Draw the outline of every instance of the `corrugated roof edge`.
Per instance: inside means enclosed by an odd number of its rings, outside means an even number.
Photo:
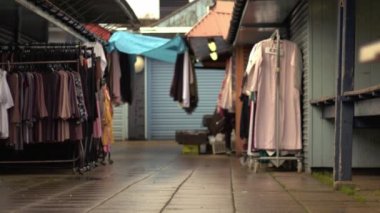
[[[141,24],[138,18],[133,10],[130,6],[127,1],[123,0],[115,0],[122,8],[124,11],[129,17],[132,23],[131,24],[135,27],[133,28],[137,29],[139,28]]]
[[[97,40],[103,44],[106,44],[107,42],[100,38],[96,35],[85,28],[85,26],[77,21],[77,20],[70,16],[64,11],[59,8],[58,7],[47,0],[18,0],[17,2],[21,4],[21,3],[26,4],[28,3],[35,6],[43,11],[48,15],[55,18],[55,19],[60,21],[69,28],[78,33],[82,36],[91,41]]]
[[[245,6],[247,2],[247,0],[235,0],[234,8],[233,9],[233,13],[231,17],[230,26],[227,38],[227,42],[231,44],[233,43],[236,37],[238,30],[240,22],[244,9]]]
[[[229,3],[228,1],[223,1],[225,2],[219,1],[211,7],[209,12],[203,17],[192,27],[190,31],[185,34],[187,36],[193,37],[193,35],[191,35],[197,28],[209,18],[212,16],[214,16],[214,18],[219,19],[218,15],[227,15],[231,16],[231,10],[230,12],[226,12],[225,10]],[[225,38],[226,35],[224,34],[221,35]],[[215,34],[215,36],[220,36],[219,34]],[[220,23],[223,24],[225,23]],[[219,6],[218,4],[219,2]],[[223,5],[220,5],[221,4]]]

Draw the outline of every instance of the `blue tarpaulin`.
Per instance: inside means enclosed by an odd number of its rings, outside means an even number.
[[[172,39],[160,38],[161,37],[148,36],[126,32],[115,32],[109,40],[109,45],[107,49],[110,52],[116,49],[120,52],[123,52],[128,54],[143,55],[147,57],[162,61],[173,63],[175,62],[177,54],[184,52],[187,48],[186,44],[180,36],[177,36]]]

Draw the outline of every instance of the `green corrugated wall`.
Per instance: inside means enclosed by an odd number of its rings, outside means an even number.
[[[311,85],[307,86],[311,93],[311,99],[315,99],[324,96],[334,96],[335,92],[337,61],[337,0],[310,0],[310,79]],[[311,167],[332,167],[333,161],[334,123],[322,118],[321,108],[316,107],[312,107],[311,114],[311,131],[309,136],[311,141],[310,152],[308,161]],[[357,54],[361,45],[368,43],[380,38],[380,5],[380,1],[376,0],[361,0],[357,2],[356,29],[356,36]],[[353,167],[380,167],[380,159],[377,154],[380,152],[380,137],[378,129],[354,129],[353,156]],[[357,62],[355,68],[355,89],[363,88],[375,85],[380,83],[380,63],[368,64],[360,64]]]

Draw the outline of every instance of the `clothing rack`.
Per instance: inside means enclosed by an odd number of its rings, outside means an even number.
[[[288,160],[297,160],[297,171],[301,172],[303,167],[302,162],[302,157],[300,153],[299,153],[294,156],[281,156],[280,153],[281,152],[280,147],[279,131],[280,127],[280,122],[277,122],[275,128],[275,137],[276,145],[275,156],[260,156],[260,154],[256,152],[252,152],[253,134],[252,136],[253,131],[254,117],[255,108],[256,96],[255,92],[252,92],[250,98],[251,102],[250,115],[249,131],[248,144],[248,148],[247,153],[249,161],[248,162],[248,167],[253,170],[257,173],[260,165],[260,160],[270,160],[277,167],[282,165],[283,161]],[[276,76],[276,83],[275,81],[276,89],[276,102],[279,100],[280,96],[279,97],[280,91],[279,92],[280,84],[281,60],[280,61],[281,53],[280,47],[281,39],[279,29],[277,29],[271,34],[270,39],[275,41],[276,54],[276,70],[275,68]],[[275,102],[275,115],[276,121],[280,120],[279,119],[279,104]]]
[[[39,61],[16,61],[1,62],[0,65],[23,65],[46,64],[77,64],[77,71],[79,72],[81,63],[79,55],[83,52],[90,51],[90,56],[94,58],[94,47],[89,47],[83,46],[79,44],[51,44],[31,43],[33,44],[17,45],[6,45],[0,46],[0,50],[7,51],[12,51],[21,49],[25,48],[26,49],[61,49],[78,50],[78,59],[74,60],[61,60]],[[95,161],[90,165],[88,161],[91,149],[92,138],[87,135],[83,139],[77,142],[78,147],[73,149],[73,155],[72,159],[52,160],[17,160],[11,161],[7,160],[3,161],[0,161],[0,164],[32,164],[55,163],[72,163],[72,168],[74,172],[78,172],[81,174],[95,166]],[[95,61],[96,60],[92,60],[93,66]],[[87,148],[90,146],[90,149]]]

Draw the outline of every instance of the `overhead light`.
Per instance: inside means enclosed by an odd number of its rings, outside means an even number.
[[[135,65],[134,63],[135,72],[138,73],[142,72],[144,69],[144,58],[142,56],[138,55],[136,58]]]
[[[213,61],[214,61],[218,60],[218,56],[217,52],[214,52],[210,53],[210,56]]]
[[[217,46],[216,43],[213,38],[209,39],[208,40],[208,47],[211,52],[215,52],[217,50]]]
[[[209,38],[208,41],[208,46],[210,53],[210,58],[214,61],[218,60],[217,47],[215,40],[213,38]]]

